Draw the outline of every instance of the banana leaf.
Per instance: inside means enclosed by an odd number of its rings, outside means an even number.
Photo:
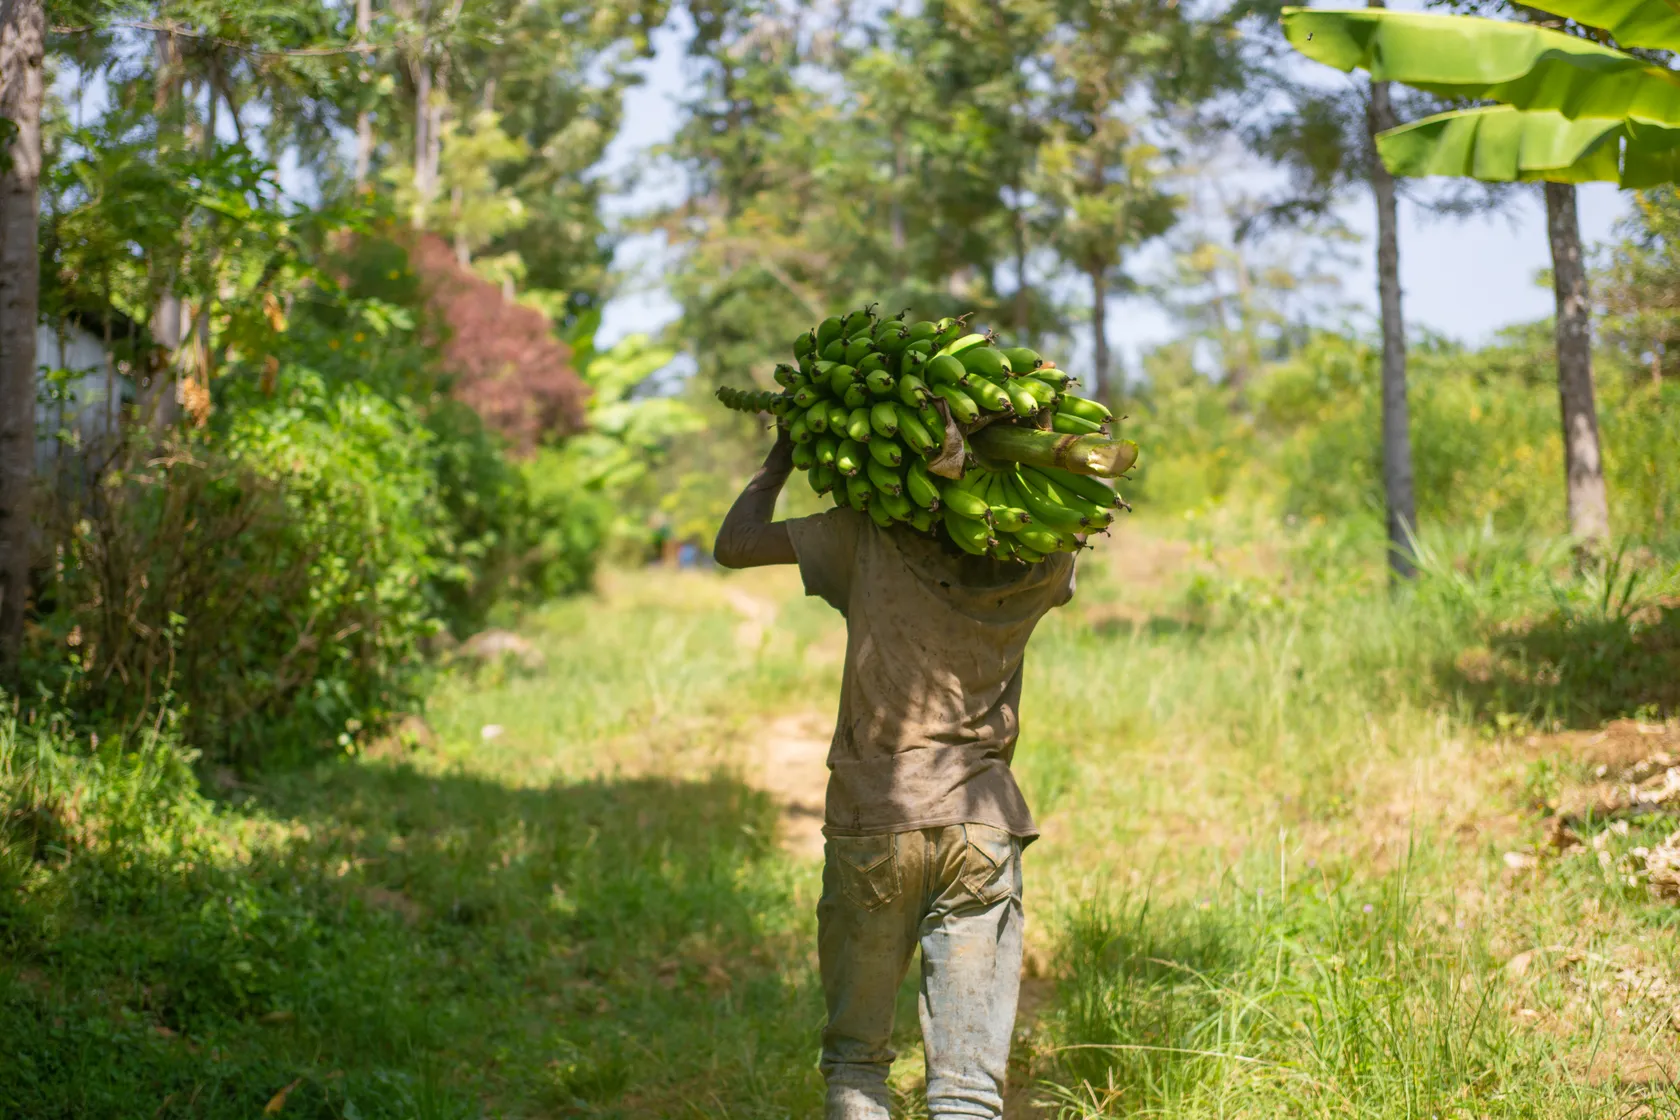
[[[1640,189],[1680,179],[1680,130],[1602,118],[1569,119],[1553,112],[1525,112],[1502,105],[1440,114],[1382,133],[1378,138],[1379,153],[1389,170],[1399,176],[1459,175],[1490,181],[1614,182],[1625,188]]]
[[[1549,110],[1570,118],[1589,117],[1680,127],[1680,76],[1659,66],[1597,43],[1525,23],[1375,9],[1341,11],[1286,8],[1282,21],[1289,42],[1308,57],[1346,71],[1365,67],[1374,79],[1398,81],[1443,96],[1492,101],[1527,110]]]
[[[1672,0],[1524,0],[1525,6],[1608,31],[1622,47],[1668,50],[1680,50],[1680,4]]]

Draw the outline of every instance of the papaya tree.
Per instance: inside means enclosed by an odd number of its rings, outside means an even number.
[[[1398,175],[1461,175],[1489,181],[1544,182],[1557,308],[1557,356],[1570,531],[1586,543],[1600,542],[1610,534],[1591,371],[1589,305],[1573,186],[1582,181],[1609,181],[1630,189],[1675,182],[1680,172],[1680,85],[1663,65],[1631,51],[1680,49],[1680,13],[1664,3],[1641,0],[1543,0],[1523,6],[1555,15],[1568,25],[1599,29],[1628,50],[1538,23],[1380,10],[1348,11],[1285,9],[1284,32],[1300,52],[1345,71],[1362,67],[1376,80],[1398,81],[1440,96],[1489,103],[1442,113],[1381,133],[1377,145],[1385,166]]]

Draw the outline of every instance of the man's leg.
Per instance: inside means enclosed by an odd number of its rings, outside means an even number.
[[[916,945],[917,928],[925,893],[923,871],[928,843],[921,832],[830,838],[825,844],[823,891],[818,908],[820,969],[829,1018],[822,1037],[822,1071],[827,1083],[826,1120],[888,1120],[887,1077],[895,1054],[890,1047],[896,994]]]
[[[1023,946],[1022,880],[1019,841],[1000,829],[974,824],[941,829],[927,878],[934,901],[920,924],[923,971],[919,1007],[926,1055],[928,1110],[932,1120],[962,1117],[1001,1118],[1002,1097],[1018,998]]]

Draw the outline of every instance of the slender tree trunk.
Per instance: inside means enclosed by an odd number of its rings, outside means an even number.
[[[1019,342],[1030,346],[1032,338],[1030,321],[1031,307],[1031,292],[1027,276],[1027,246],[1025,213],[1020,201],[1020,192],[1017,188],[1013,220],[1013,231],[1015,267],[1017,285],[1014,297],[1014,319]]]
[[[1556,307],[1556,354],[1565,457],[1568,519],[1571,534],[1590,548],[1605,543],[1610,535],[1608,505],[1602,466],[1594,393],[1588,282],[1584,266],[1574,185],[1545,182],[1544,189],[1553,266]]]
[[[1089,273],[1092,289],[1093,379],[1092,398],[1109,404],[1109,367],[1110,359],[1106,328],[1106,278],[1103,269],[1091,269]]]
[[[416,65],[416,80],[414,182],[417,196],[412,218],[413,229],[424,229],[426,213],[433,191],[430,156],[432,145],[430,134],[433,118],[431,103],[432,87],[432,70],[429,62],[422,57]],[[423,43],[420,50],[426,49]]]
[[[1371,85],[1368,122],[1372,143],[1370,156],[1372,186],[1376,204],[1378,237],[1377,256],[1378,287],[1383,345],[1381,365],[1382,410],[1381,439],[1391,578],[1397,581],[1415,576],[1415,560],[1411,538],[1416,522],[1407,389],[1407,357],[1399,269],[1396,190],[1394,180],[1375,152],[1375,134],[1396,126],[1388,82],[1375,82]],[[1381,7],[1379,0],[1373,0],[1370,6]]]
[[[26,610],[32,537],[31,502],[35,454],[36,337],[39,308],[38,187],[42,161],[40,118],[44,94],[44,9],[42,0],[0,0],[0,115],[17,130],[5,152],[4,171],[0,173],[0,682],[15,678]]]
[[[358,193],[366,189],[371,169],[373,149],[373,134],[371,113],[365,107],[357,114],[357,153],[355,182]],[[372,12],[372,0],[357,0],[357,9],[356,23],[358,39],[365,44],[371,30]],[[371,60],[365,53],[362,57],[362,66],[365,71]]]
[[[163,353],[165,365],[161,368],[149,370],[151,381],[144,394],[140,411],[145,421],[158,431],[171,427],[179,417],[179,396],[176,381],[176,367],[183,338],[182,304],[176,290],[181,262],[155,253],[147,260],[154,301],[148,327],[155,347]],[[175,41],[171,32],[159,30],[155,37],[157,85],[154,101],[154,113],[157,119],[159,156],[166,154],[165,133],[181,127],[177,114],[181,113],[180,78],[175,70],[179,61]]]

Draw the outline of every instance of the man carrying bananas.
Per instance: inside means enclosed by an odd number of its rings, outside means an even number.
[[[793,444],[783,427],[763,466],[731,508],[717,537],[716,560],[728,568],[797,563],[807,594],[820,597],[847,617],[848,639],[826,799],[823,889],[818,908],[820,970],[828,1011],[820,1065],[827,1083],[826,1120],[887,1120],[895,994],[919,943],[923,961],[919,1001],[931,1118],[1002,1117],[1002,1094],[1017,1004],[1023,935],[1021,851],[1038,833],[1009,766],[1016,741],[1025,645],[1041,616],[1072,598],[1074,557],[1058,553],[1033,566],[965,553],[947,540],[880,525],[846,506],[791,521],[772,522],[776,499],[793,466]]]

